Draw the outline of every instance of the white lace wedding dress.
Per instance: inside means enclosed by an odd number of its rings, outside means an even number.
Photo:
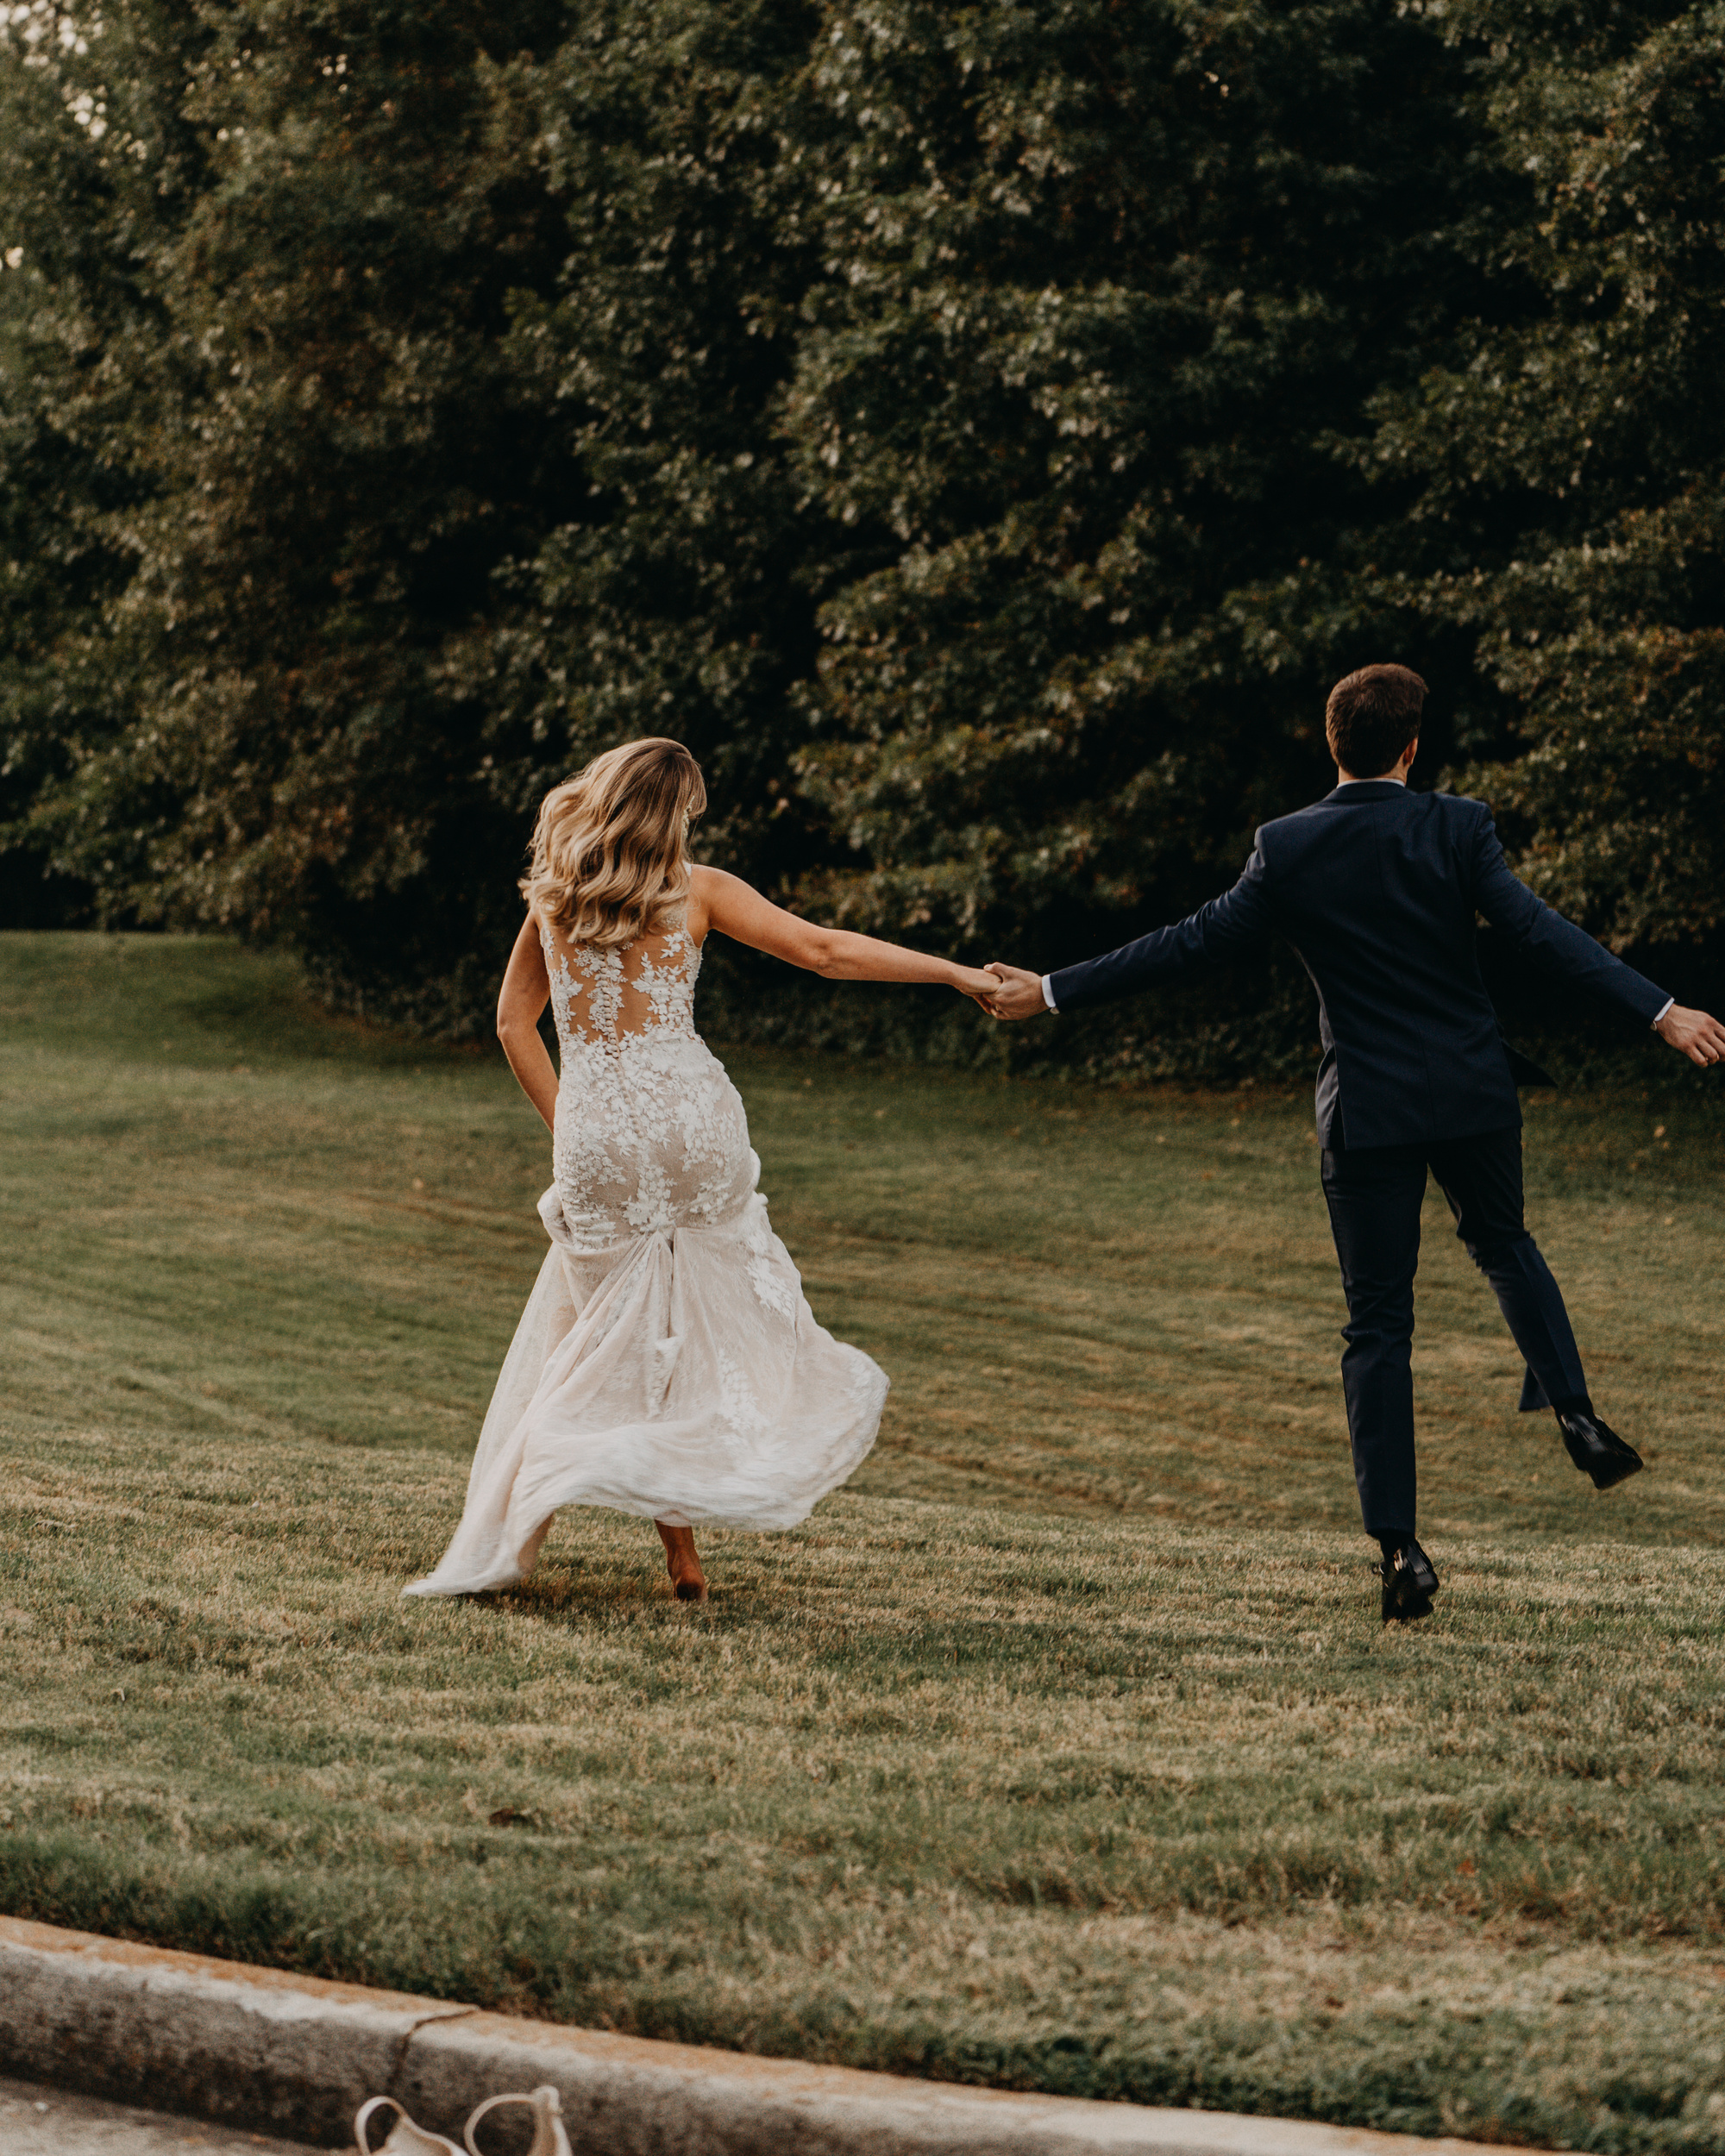
[[[478,1443],[461,1521],[436,1571],[404,1590],[412,1595],[461,1595],[505,1587],[526,1576],[558,1507],[593,1503],[678,1525],[787,1528],[850,1474],[873,1445],[888,1387],[887,1376],[862,1351],[836,1342],[814,1319],[787,1252],[769,1225],[741,1098],[693,1027],[693,1001],[700,955],[680,914],[666,928],[615,952],[565,944],[542,926],[561,1060],[551,1186],[538,1207],[553,1244],[509,1351]]]

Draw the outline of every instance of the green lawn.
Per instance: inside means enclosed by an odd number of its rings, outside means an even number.
[[[531,1205],[549,1174],[543,1134],[497,1059],[433,1050],[317,1016],[285,966],[207,941],[0,937],[0,1284],[8,1350],[0,1550],[0,1905],[15,1913],[621,2028],[960,2078],[1614,2150],[1725,2150],[1725,1476],[1717,1446],[1725,1114],[1660,1102],[1661,1050],[1648,1049],[1649,1099],[1535,1101],[1527,1140],[1534,1224],[1569,1294],[1600,1402],[1653,1465],[1605,1499],[1569,1469],[1549,1419],[1514,1415],[1520,1370],[1491,1302],[1433,1204],[1421,1287],[1423,1531],[1448,1583],[1429,1626],[1384,1634],[1357,1523],[1335,1369],[1341,1310],[1303,1099],[1090,1092],[747,1053],[734,1059],[775,1214],[823,1319],[879,1357],[895,1380],[881,1445],[853,1485],[793,1536],[706,1538],[713,1600],[693,1612],[668,1600],[651,1530],[603,1514],[564,1516],[526,1589],[472,1605],[402,1603],[452,1527],[484,1400],[544,1246]]]

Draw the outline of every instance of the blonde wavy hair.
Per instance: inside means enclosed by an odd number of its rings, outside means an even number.
[[[571,943],[604,949],[620,947],[654,930],[688,892],[692,864],[687,844],[689,824],[706,808],[706,787],[699,767],[685,746],[666,737],[646,737],[607,750],[549,793],[542,805],[533,834],[530,869],[519,886],[528,905]]]

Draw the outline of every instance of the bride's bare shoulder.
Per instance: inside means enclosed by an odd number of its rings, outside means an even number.
[[[751,885],[731,873],[695,863],[691,869],[690,893],[692,898],[698,897],[708,906],[717,906],[740,897],[752,898],[759,896]]]
[[[691,867],[687,921],[689,931],[698,943],[703,940],[709,927],[731,906],[739,895],[751,895],[751,888],[740,879],[724,871],[695,863]]]

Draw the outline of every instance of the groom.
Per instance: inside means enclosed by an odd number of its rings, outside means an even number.
[[[1437,1178],[1471,1257],[1490,1282],[1527,1367],[1521,1408],[1552,1407],[1571,1461],[1603,1490],[1640,1470],[1641,1459],[1595,1412],[1559,1289],[1524,1223],[1520,1108],[1509,1053],[1476,962],[1477,915],[1550,972],[1615,1004],[1702,1066],[1725,1061],[1725,1026],[1675,1000],[1543,903],[1508,869],[1489,809],[1473,799],[1408,790],[1427,686],[1406,667],[1375,664],[1347,675],[1329,694],[1325,721],[1339,784],[1321,802],[1262,826],[1236,887],[1188,918],[1103,956],[1042,976],[998,963],[994,1016],[1015,1020],[1105,1001],[1228,959],[1278,931],[1292,943],[1319,990],[1321,1049],[1316,1096],[1321,1172],[1349,1313],[1341,1373],[1364,1529],[1381,1544],[1383,1620],[1425,1617],[1440,1583],[1417,1539],[1411,1350],[1414,1281],[1427,1169]]]

